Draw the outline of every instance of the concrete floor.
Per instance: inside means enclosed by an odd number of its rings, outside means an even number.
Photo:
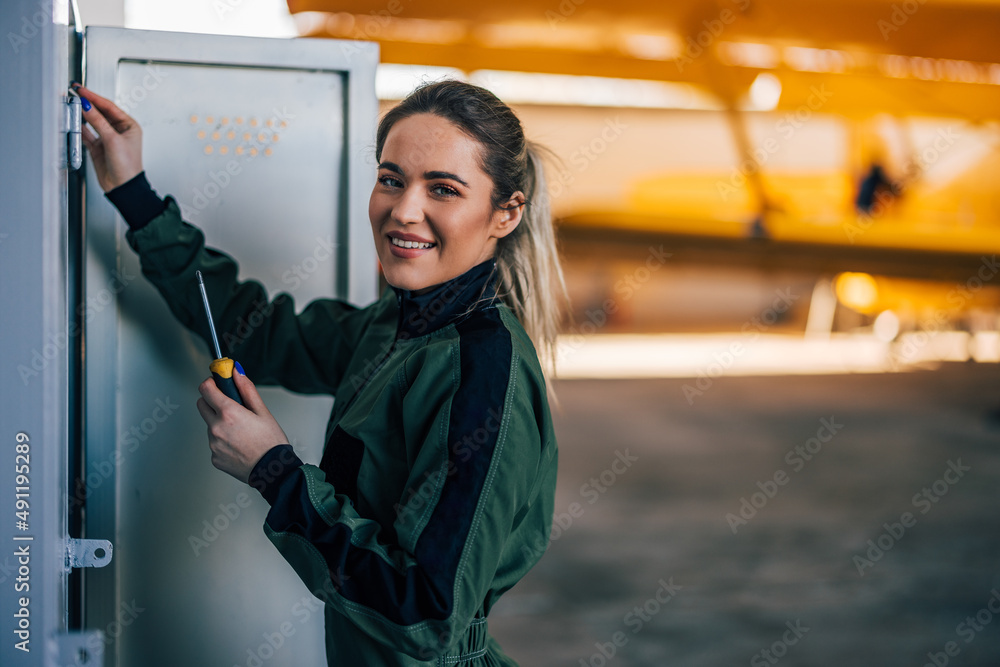
[[[899,374],[752,378],[720,377],[690,405],[682,390],[691,380],[561,381],[556,384],[564,412],[556,415],[560,452],[560,480],[555,505],[564,525],[538,565],[496,605],[490,617],[491,633],[522,666],[593,665],[708,667],[739,665],[840,666],[1000,665],[1000,616],[987,607],[1000,611],[1000,520],[996,504],[1000,483],[1000,368],[994,365],[952,364],[933,371]],[[738,515],[745,497],[747,522],[732,529],[726,515]],[[615,462],[619,453],[636,459],[629,467]],[[835,433],[820,428],[833,419]],[[808,460],[794,451],[804,446]]]

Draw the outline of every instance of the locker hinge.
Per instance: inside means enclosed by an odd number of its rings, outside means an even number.
[[[102,667],[105,642],[103,632],[95,630],[79,631],[56,635],[55,650],[58,658],[54,661],[50,661],[46,664],[55,664],[66,667]]]
[[[113,548],[111,543],[106,540],[69,538],[66,543],[65,564],[67,571],[74,568],[93,567],[104,567],[111,561]]]
[[[67,135],[66,154],[66,166],[73,171],[77,170],[82,166],[83,160],[82,129],[82,110],[80,98],[76,96],[64,96],[63,130]]]

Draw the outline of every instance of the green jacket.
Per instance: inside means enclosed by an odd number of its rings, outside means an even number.
[[[127,232],[128,243],[139,254],[143,273],[159,290],[180,322],[210,341],[194,271],[201,270],[213,309],[223,354],[239,361],[256,384],[279,384],[294,392],[335,396],[320,465],[301,463],[289,445],[275,447],[257,464],[250,480],[271,506],[264,525],[265,534],[324,605],[328,664],[349,667],[392,665],[515,665],[488,634],[486,619],[493,604],[539,560],[548,542],[553,514],[557,450],[542,372],[532,343],[512,311],[496,297],[496,267],[492,259],[420,296],[390,286],[374,304],[361,309],[339,300],[316,299],[297,316],[291,296],[282,293],[269,300],[259,282],[237,282],[237,264],[227,255],[204,247],[202,231],[182,221],[177,203],[168,195],[162,212],[144,226]]]

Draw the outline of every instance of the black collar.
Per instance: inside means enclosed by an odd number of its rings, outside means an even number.
[[[490,258],[455,278],[435,286],[426,293],[415,295],[412,291],[390,286],[396,295],[400,314],[397,338],[405,339],[425,335],[463,318],[472,312],[493,305],[497,300],[496,287],[497,279],[495,258]]]

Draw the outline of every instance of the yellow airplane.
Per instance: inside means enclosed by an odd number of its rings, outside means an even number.
[[[972,280],[1000,245],[1000,83],[1000,0],[675,0],[666,4],[632,0],[513,0],[498,4],[419,0],[287,0],[305,35],[379,41],[384,63],[456,68],[474,80],[509,86],[516,76],[550,95],[515,103],[530,135],[563,156],[550,181],[563,235],[657,235],[706,248],[835,271],[853,270],[898,277],[882,279],[878,309],[915,291],[936,302],[946,300],[948,289],[933,299],[921,279]]]

